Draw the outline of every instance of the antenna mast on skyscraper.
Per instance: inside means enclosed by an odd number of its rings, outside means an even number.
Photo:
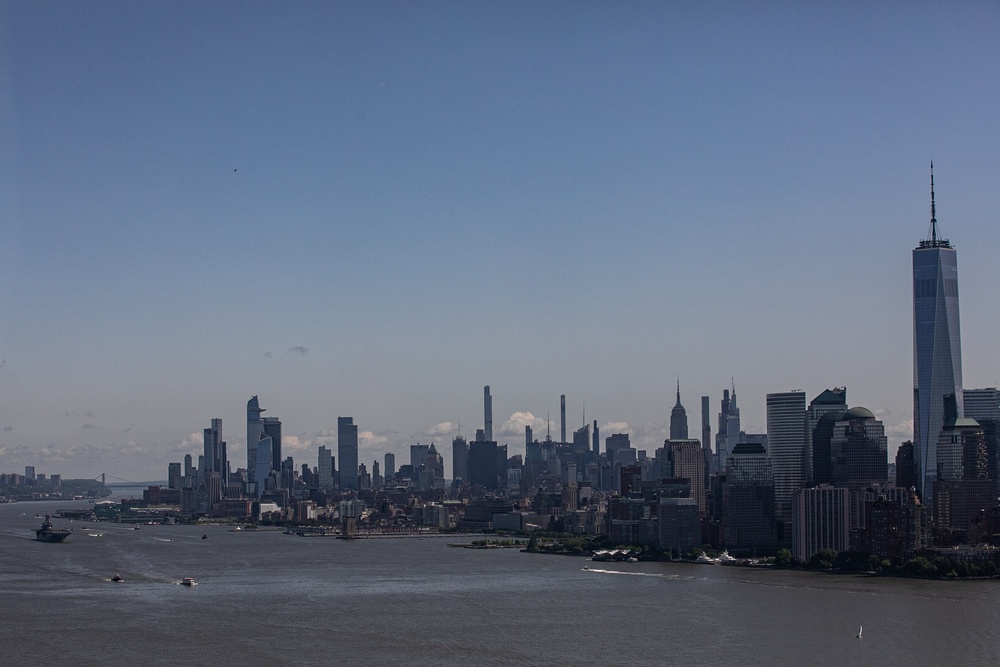
[[[933,160],[930,163],[930,177],[931,199],[931,238],[932,242],[936,243],[937,239],[935,197],[934,188],[933,165]]]
[[[939,237],[937,228],[935,195],[933,169],[933,163],[931,160],[930,169],[931,209],[930,232],[928,239],[920,241],[918,248],[951,248],[950,242],[946,239]]]

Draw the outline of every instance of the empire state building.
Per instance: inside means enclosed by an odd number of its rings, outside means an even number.
[[[913,281],[914,371],[914,442],[918,471],[918,483],[921,499],[925,505],[931,505],[933,484],[937,476],[937,440],[946,420],[963,416],[961,346],[960,342],[958,276],[956,251],[948,240],[939,236],[935,211],[933,169],[931,163],[931,217],[929,238],[921,241],[912,252]]]

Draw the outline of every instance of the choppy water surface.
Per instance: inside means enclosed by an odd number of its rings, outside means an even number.
[[[225,527],[143,526],[137,531],[124,525],[56,522],[76,530],[65,544],[35,542],[36,515],[72,506],[65,503],[0,504],[0,665],[175,665],[318,665],[376,663],[387,665],[892,665],[991,664],[1000,659],[1000,641],[992,626],[1000,606],[999,582],[926,582],[661,563],[608,564],[567,557],[522,554],[516,550],[468,550],[447,547],[448,538],[341,541],[329,538],[303,538],[270,531],[231,532]],[[184,576],[200,583],[190,588],[178,584]],[[126,578],[124,584],[107,581],[116,572]]]

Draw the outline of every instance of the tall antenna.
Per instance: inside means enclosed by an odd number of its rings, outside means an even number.
[[[931,221],[932,231],[931,238],[932,242],[936,243],[937,239],[935,197],[934,188],[933,165],[933,160],[930,163],[930,177],[931,199]]]
[[[547,410],[547,430],[546,432],[547,440],[551,440],[550,431],[551,425],[550,410]]]

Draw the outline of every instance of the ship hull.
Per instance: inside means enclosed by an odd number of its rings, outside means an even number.
[[[44,542],[62,542],[68,538],[71,533],[68,531],[63,532],[59,531],[50,531],[48,532],[36,531],[36,540]]]

